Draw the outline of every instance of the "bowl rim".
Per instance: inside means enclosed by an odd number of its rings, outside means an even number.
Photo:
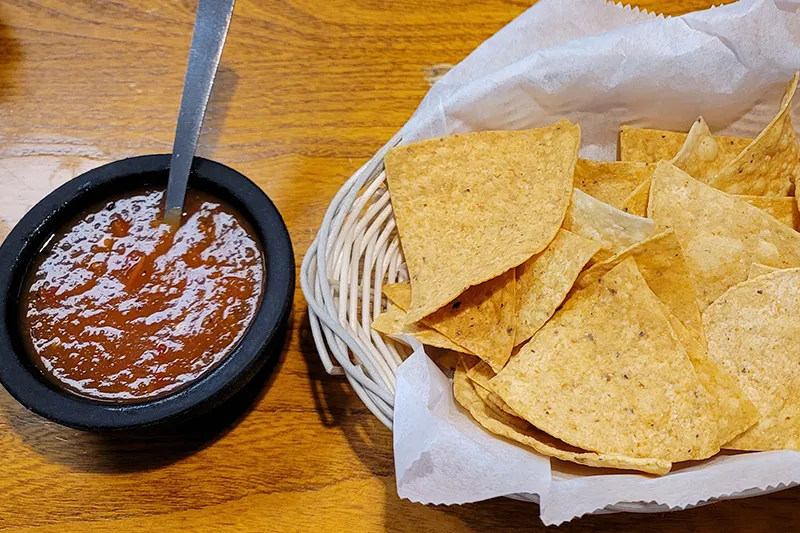
[[[51,234],[79,212],[106,195],[135,189],[150,184],[166,184],[171,154],[153,154],[123,159],[87,171],[54,190],[27,212],[12,230],[0,247],[0,382],[13,397],[31,411],[55,422],[78,429],[93,430],[131,429],[188,417],[192,413],[207,410],[222,402],[244,385],[263,365],[271,353],[268,348],[289,314],[293,297],[295,270],[293,249],[287,228],[273,202],[256,184],[242,174],[222,164],[197,156],[193,161],[189,185],[216,194],[229,201],[249,221],[261,244],[266,268],[263,294],[258,310],[244,336],[233,351],[204,376],[168,395],[137,403],[115,403],[84,398],[50,383],[26,361],[30,357],[22,347],[20,330],[17,326],[18,299],[25,272]]]

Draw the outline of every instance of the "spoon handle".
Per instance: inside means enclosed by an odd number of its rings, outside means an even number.
[[[165,222],[177,225],[180,221],[191,167],[211,91],[230,23],[235,0],[199,0],[177,124],[170,166],[165,209]]]

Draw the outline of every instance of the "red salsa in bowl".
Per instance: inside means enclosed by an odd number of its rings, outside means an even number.
[[[27,272],[20,298],[20,319],[23,341],[33,362],[49,381],[77,395],[104,401],[132,403],[155,399],[176,391],[202,377],[230,354],[245,334],[260,306],[266,273],[263,253],[250,225],[232,206],[200,190],[188,190],[181,226],[174,227],[162,222],[164,188],[149,188],[114,197],[87,208],[53,235]]]

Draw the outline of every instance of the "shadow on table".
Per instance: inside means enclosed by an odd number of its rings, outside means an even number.
[[[515,520],[506,521],[517,532],[521,521],[538,523],[538,506],[505,499],[500,499],[490,502],[460,506],[426,506],[399,499],[396,490],[392,451],[392,434],[363,404],[343,376],[331,376],[326,373],[317,353],[306,311],[302,319],[300,330],[300,348],[307,365],[316,409],[322,423],[327,427],[336,427],[342,431],[355,454],[366,468],[383,483],[385,490],[384,529],[394,531],[495,531],[501,531],[496,526],[503,521],[498,515],[515,516]]]
[[[385,491],[384,506],[384,530],[391,531],[439,532],[444,531],[502,531],[546,531],[539,518],[539,509],[536,504],[503,498],[456,506],[427,506],[400,499],[397,495],[393,464],[391,432],[374,417],[352,390],[344,377],[327,375],[319,359],[311,333],[308,316],[305,312],[300,326],[300,347],[307,364],[316,409],[323,425],[340,429],[362,464],[383,483]],[[800,490],[791,490],[744,500],[729,501],[680,512],[642,515],[630,514],[614,514],[585,517],[560,526],[559,531],[578,532],[653,531],[657,532],[780,531],[800,518]]]
[[[253,379],[224,403],[196,419],[175,425],[109,433],[93,433],[70,429],[44,420],[24,410],[20,405],[13,401],[5,402],[7,419],[15,431],[29,447],[48,459],[68,466],[75,471],[98,473],[120,473],[152,470],[170,464],[199,451],[217,441],[238,425],[267,392],[284,359],[292,320],[290,316],[289,323],[274,340],[275,353]]]
[[[197,154],[206,157],[212,158],[220,139],[224,132],[224,124],[230,110],[232,101],[239,81],[239,76],[231,66],[227,66],[223,63],[219,68],[216,76],[203,122],[203,126],[198,143],[198,150]]]

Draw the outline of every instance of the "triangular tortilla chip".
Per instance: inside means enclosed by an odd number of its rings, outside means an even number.
[[[749,270],[747,279],[748,281],[756,277],[774,272],[781,269],[758,263],[752,263]]]
[[[780,221],[792,229],[798,227],[799,217],[795,197],[773,197],[765,196],[731,195],[756,207]],[[646,216],[650,190],[652,180],[650,179],[639,185],[624,201],[621,210],[639,216]]]
[[[782,407],[773,413],[762,417],[754,427],[742,434],[725,445],[725,449],[752,451],[781,450],[800,450],[800,376],[791,381],[786,398]]]
[[[800,266],[800,234],[754,206],[702,183],[668,163],[661,162],[654,173],[648,210],[659,231],[672,228],[678,238],[685,257],[701,311],[730,287],[746,279],[751,262],[757,262],[781,268]]]
[[[750,145],[716,174],[708,183],[714,187],[733,194],[768,196],[787,196],[793,193],[795,180],[800,172],[800,146],[793,128],[789,112],[798,81],[798,73],[795,73],[787,87],[778,113],[767,126]]]
[[[650,179],[646,179],[633,190],[625,199],[620,208],[624,211],[633,215],[644,217],[646,216],[650,188],[652,180]]]
[[[491,381],[492,388],[515,411],[538,428],[574,446],[593,451],[659,459],[674,462],[708,457],[718,452],[718,432],[707,394],[694,369],[685,349],[679,341],[662,309],[663,305],[648,287],[632,258],[628,258],[595,283],[573,295],[556,314]]]
[[[497,371],[504,366],[511,354],[514,344],[516,317],[515,313],[516,293],[515,268],[498,277],[471,288],[444,307],[423,319],[424,324],[440,332],[457,344],[464,347],[488,363]]]
[[[386,176],[398,229],[412,284],[412,300],[408,319],[417,321],[439,309],[471,287],[497,277],[522,263],[545,248],[555,236],[561,224],[570,199],[574,170],[580,139],[579,126],[563,120],[545,128],[525,131],[485,131],[429,140],[392,149],[385,158]]]
[[[465,364],[465,368],[467,369],[468,377],[474,382],[482,387],[494,392],[490,384],[490,380],[495,377],[496,374],[489,365],[482,361],[481,361],[476,364],[471,366],[469,364]]]
[[[405,311],[408,311],[411,301],[411,285],[407,282],[399,282],[395,283],[383,285],[382,290],[383,293],[391,302]]]
[[[474,384],[476,391],[483,401],[490,404],[504,412],[518,418],[520,416],[504,402],[491,388],[489,382],[496,374],[486,362],[480,361],[476,364],[472,364],[467,360],[472,359],[467,356],[461,358],[462,363],[467,371],[467,375]]]
[[[459,352],[470,352],[465,348],[459,346],[440,333],[420,323],[413,323],[409,324],[406,319],[407,313],[398,306],[390,308],[378,316],[371,324],[372,329],[386,335],[408,335],[414,337],[423,344]]]
[[[719,147],[703,118],[699,117],[694,123],[687,136],[686,140],[680,150],[671,161],[677,167],[703,183],[708,183],[731,159]]]
[[[472,382],[475,391],[480,398],[486,405],[503,413],[519,419],[518,414],[511,409],[498,395],[483,387],[476,383]]]
[[[691,334],[675,316],[669,314],[670,323],[679,340],[684,347],[700,380],[708,394],[710,405],[718,427],[718,436],[717,445],[722,446],[754,425],[759,419],[761,415],[739,386],[737,381],[727,373],[715,359],[708,356],[706,347],[693,338]]]
[[[745,195],[735,195],[735,197],[742,200],[772,216],[794,230],[798,225],[798,211],[794,197],[755,196]]]
[[[627,457],[616,454],[601,454],[584,451],[568,445],[537,429],[525,421],[515,417],[484,402],[476,391],[477,387],[470,382],[463,367],[459,366],[456,370],[454,377],[454,394],[456,401],[464,407],[480,425],[490,432],[512,440],[529,447],[534,451],[542,455],[591,467],[604,467],[640,471],[660,475],[668,473],[672,465],[667,461],[656,459]]]
[[[600,249],[600,245],[595,241],[584,238],[562,229],[546,249],[516,268],[516,293],[517,297],[516,306],[517,319],[514,345],[518,345],[531,337],[552,315],[571,289],[576,278],[586,264]]]
[[[700,312],[689,272],[678,240],[673,231],[668,230],[633,246],[609,259],[594,265],[579,276],[575,284],[576,288],[584,288],[595,282],[621,262],[630,257],[634,258],[641,274],[652,291],[689,330],[694,338],[702,342],[704,338]]]
[[[656,163],[662,160],[671,160],[679,152],[687,137],[686,133],[662,130],[650,129],[627,126],[620,126],[619,153],[621,161],[636,162]],[[752,140],[738,137],[722,136],[713,136],[726,162],[732,160],[749,145]]]
[[[652,220],[626,213],[594,198],[578,189],[574,189],[572,199],[563,224],[564,229],[568,230],[580,236],[597,241],[603,247],[593,259],[597,261],[605,259],[653,235],[654,231],[654,224]]]
[[[787,420],[780,412],[789,414],[798,412],[796,381],[800,374],[800,311],[800,268],[792,268],[767,274],[739,284],[731,288],[706,309],[703,315],[708,344],[708,352],[730,376],[737,380],[745,394],[758,410],[762,417],[756,425],[726,446],[736,449],[773,449],[774,443],[786,444],[785,438],[796,439],[800,431],[800,419],[793,415]]]
[[[515,313],[515,270],[513,269],[499,277],[469,289],[455,300],[421,321],[425,325],[444,335],[464,351],[474,354],[486,361],[494,368],[498,370],[503,367],[511,354],[514,344],[516,318]],[[387,297],[401,307],[409,301],[410,287],[408,283],[385,285],[383,291]]]
[[[623,201],[638,185],[650,177],[655,165],[635,162],[605,161],[597,161],[578,159],[575,170],[574,187],[601,201],[621,209]]]

